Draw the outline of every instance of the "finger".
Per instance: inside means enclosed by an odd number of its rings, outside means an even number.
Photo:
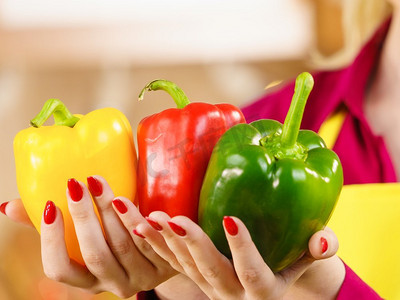
[[[217,292],[219,296],[225,299],[231,299],[237,297],[243,290],[243,288],[237,277],[232,264],[224,255],[219,252],[205,232],[196,224],[188,218],[183,216],[179,216],[171,219],[171,222],[178,225],[186,231],[186,235],[182,236],[190,253],[194,260],[198,269],[202,275]]]
[[[313,282],[313,286],[324,286],[325,282],[335,283],[330,286],[340,286],[340,285],[345,275],[345,270],[342,261],[335,255],[338,249],[338,242],[336,237],[332,230],[328,228],[317,232],[309,239],[309,251],[304,254],[302,258],[301,258],[291,266],[284,270],[279,275],[284,283],[287,290],[296,281]],[[335,294],[337,291],[333,291]]]
[[[143,235],[154,250],[157,254],[170,264],[173,268],[179,272],[184,273],[184,268],[179,262],[173,250],[169,245],[166,238],[166,234],[170,236],[170,244],[172,239],[173,234],[168,224],[170,217],[164,212],[159,211],[155,211],[150,214],[147,218],[147,222],[159,233],[159,237],[153,234],[151,230],[145,230],[149,228],[141,225],[137,225],[136,232]],[[175,247],[179,247],[186,248],[183,242],[179,243],[176,243]]]
[[[235,217],[224,217],[223,223],[225,232],[231,252],[234,265],[237,275],[248,296],[262,299],[264,297],[273,299],[275,295],[271,295],[271,291],[278,290],[276,287],[277,282],[274,274],[271,270],[265,263],[263,259],[252,240],[248,231],[242,221]]]
[[[92,199],[86,187],[83,183],[79,182],[71,178],[68,182],[67,197],[69,210],[74,224],[77,237],[80,247],[83,259],[90,272],[100,279],[106,279],[119,280],[122,282],[127,279],[124,271],[110,250],[106,242],[97,216],[95,213]]]
[[[327,259],[333,257],[336,253],[338,249],[339,244],[336,236],[330,228],[326,228],[317,232],[310,238],[308,246],[309,246],[309,251],[304,254],[304,256],[291,266],[279,274],[281,278],[285,281],[286,285],[289,286],[299,279],[304,272],[308,270],[311,266],[318,267],[318,262],[314,262],[317,260]]]
[[[212,287],[209,284],[204,278],[197,268],[196,264],[191,256],[189,251],[184,241],[180,238],[186,234],[185,230],[178,225],[170,222],[170,217],[164,212],[157,211],[152,213],[148,216],[162,226],[162,230],[160,232],[165,240],[166,243],[171,252],[173,253],[176,258],[178,265],[175,265],[174,261],[169,263],[178,271],[183,270],[183,273],[192,279],[207,295],[211,295],[213,291]],[[165,260],[163,249],[160,254]]]
[[[133,232],[137,235],[145,239],[148,245],[155,253],[156,257],[152,257],[147,254],[146,255],[149,259],[159,271],[157,272],[164,272],[166,271],[169,276],[175,275],[179,272],[184,273],[184,269],[182,267],[179,263],[175,255],[171,250],[164,239],[164,237],[153,228],[148,227],[144,224],[139,224]],[[149,222],[156,222],[160,226],[156,221],[152,220]],[[161,231],[162,229],[156,229]]]
[[[116,258],[125,270],[130,270],[135,267],[141,267],[139,264],[144,260],[136,259],[135,261],[135,257],[140,258],[138,251],[129,233],[123,225],[120,219],[113,208],[112,202],[114,198],[113,192],[104,178],[100,176],[91,176],[87,178],[88,186],[90,192],[96,205],[100,217],[106,237],[107,243],[111,251]]]
[[[2,203],[0,206],[0,211],[14,221],[28,226],[33,227],[33,225],[25,209],[21,200],[22,199],[15,199],[10,201]]]
[[[309,250],[310,254],[313,258],[317,260],[324,259],[334,256],[337,252],[339,247],[339,243],[337,238],[334,232],[330,228],[326,227],[325,229],[317,232],[310,238],[309,243]]]
[[[43,268],[46,275],[51,279],[81,288],[91,288],[96,285],[96,278],[83,266],[70,259],[66,247],[64,232],[64,224],[61,210],[56,207],[53,202],[48,201],[46,205],[41,224],[41,249]]]
[[[117,214],[127,231],[130,235],[130,239],[134,241],[135,247],[135,260],[133,265],[131,262],[131,266],[126,269],[137,272],[138,267],[143,270],[144,267],[153,269],[153,270],[166,268],[170,269],[169,263],[160,257],[143,238],[145,237],[134,229],[140,224],[149,227],[146,221],[132,202],[123,197],[119,197],[113,200],[113,206]],[[163,240],[162,236],[157,231],[152,233],[157,235],[159,239]],[[137,265],[140,260],[141,265]]]
[[[178,272],[171,266],[173,265],[178,266],[178,264],[175,256],[169,248],[164,239],[162,235],[149,225],[141,223],[132,231],[133,234],[145,241],[145,244],[141,247],[141,251],[154,266],[156,268],[160,271],[166,270],[169,271],[173,271],[172,274],[176,274]],[[160,251],[164,253],[162,256],[158,254]]]

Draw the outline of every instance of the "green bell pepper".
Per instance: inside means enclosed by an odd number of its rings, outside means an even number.
[[[291,105],[283,125],[276,120],[260,120],[247,124],[236,125],[227,131],[220,139],[213,151],[203,183],[199,206],[199,224],[222,253],[230,258],[230,252],[221,223],[224,216],[236,216],[244,222],[250,233],[254,242],[265,261],[274,272],[279,272],[292,264],[307,251],[310,237],[326,225],[334,209],[343,184],[343,172],[339,158],[334,152],[328,149],[320,136],[309,130],[299,130],[306,102],[314,84],[312,76],[308,73],[302,73],[296,79],[295,90]]]

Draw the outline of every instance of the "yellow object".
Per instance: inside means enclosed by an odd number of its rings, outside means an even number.
[[[389,184],[374,184],[346,185],[343,189],[335,210],[327,226],[333,229],[339,240],[339,248],[338,255],[350,267],[369,285],[382,297],[386,299],[400,299],[400,183]]]
[[[19,192],[25,208],[36,229],[40,232],[41,221],[46,202],[51,199],[62,211],[65,225],[65,237],[68,251],[71,257],[84,265],[76,237],[74,227],[68,209],[66,196],[67,180],[73,178],[85,182],[87,177],[93,175],[101,175],[107,180],[116,195],[134,199],[136,190],[136,154],[131,127],[126,117],[118,110],[111,108],[106,108],[93,111],[82,117],[71,115],[60,100],[50,99],[36,118],[30,122],[39,128],[32,127],[19,131],[14,140],[14,149],[17,183]],[[41,126],[53,113],[56,125],[46,126]]]
[[[343,123],[346,116],[346,112],[344,109],[342,110],[337,111],[326,120],[321,126],[318,132],[318,133],[323,139],[326,145],[329,149],[332,149],[336,141],[341,129]]]
[[[400,196],[400,183],[374,184],[344,185],[334,212],[327,226],[333,229],[338,238],[340,244],[338,254],[347,265],[382,297],[395,300],[400,298]],[[332,149],[339,133],[346,115],[345,111],[341,111],[329,118],[321,127],[319,132],[326,142],[328,146]]]

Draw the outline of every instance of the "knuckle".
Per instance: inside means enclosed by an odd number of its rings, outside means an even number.
[[[207,242],[208,236],[207,238],[206,234],[201,231],[200,233],[196,232],[196,234],[190,237],[185,239],[186,244],[190,247],[195,246],[207,244],[208,240]]]
[[[257,270],[253,269],[249,269],[242,271],[239,275],[239,279],[240,277],[244,282],[252,284],[257,283],[260,279],[261,278],[260,274]]]
[[[91,215],[88,210],[84,209],[81,210],[71,211],[71,215],[73,219],[74,223],[85,224],[89,223],[91,220]]]
[[[179,264],[186,270],[192,270],[197,268],[197,267],[194,261],[190,259],[178,259]]]
[[[251,244],[252,242],[244,240],[239,240],[235,242],[234,249],[235,250],[238,252],[248,252],[251,247]]]
[[[219,277],[220,273],[219,269],[215,266],[210,266],[208,267],[202,268],[199,270],[201,274],[207,278],[214,279]]]
[[[140,244],[136,244],[138,248],[139,248],[142,253],[150,253],[154,251],[152,247],[149,243],[145,241],[141,241]]]
[[[132,245],[129,240],[124,240],[126,241],[123,241],[115,243],[110,243],[110,248],[113,253],[118,256],[124,256],[132,252]]]
[[[64,272],[57,271],[53,270],[50,270],[46,268],[44,268],[44,273],[48,278],[58,282],[65,282],[66,280],[64,273]]]
[[[48,261],[44,260],[43,261],[43,271],[46,276],[47,277],[55,281],[63,283],[67,283],[70,279],[68,276],[70,267],[69,262],[69,258],[67,262],[65,259],[59,259],[58,263],[57,264],[49,263]]]
[[[105,258],[105,254],[101,252],[91,252],[84,255],[83,256],[84,260],[88,267],[90,267],[98,269],[103,269],[104,267]]]
[[[177,271],[182,271],[182,266],[176,259],[172,259],[168,261],[170,266]]]

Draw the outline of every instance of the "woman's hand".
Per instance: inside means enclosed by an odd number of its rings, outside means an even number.
[[[154,235],[151,230],[145,224],[139,224],[136,229],[136,233],[142,236],[160,256],[171,262],[173,267],[177,270],[184,273],[195,282],[210,299],[281,299],[287,297],[291,299],[298,297],[310,299],[315,295],[315,299],[334,299],[340,287],[344,277],[344,267],[340,260],[335,255],[338,248],[338,242],[336,237],[330,229],[323,230],[314,234],[309,242],[309,251],[292,266],[275,275],[264,262],[254,244],[246,227],[237,217],[225,217],[223,223],[227,239],[232,253],[233,263],[219,252],[209,238],[200,227],[186,217],[180,216],[172,218],[162,212],[154,212],[147,218],[152,227],[161,233],[168,247],[153,239]]]
[[[68,206],[74,224],[82,255],[86,266],[82,266],[69,258],[64,238],[64,225],[62,213],[51,201],[47,202],[41,224],[41,241],[42,261],[45,274],[51,279],[95,293],[109,291],[123,298],[129,297],[140,291],[152,289],[178,273],[143,240],[132,232],[138,226],[149,226],[132,202],[121,197],[115,198],[111,189],[105,180],[99,176],[88,177],[89,190],[84,184],[73,179],[69,180],[67,192]],[[20,200],[13,200],[6,205],[5,213],[15,221],[26,223],[28,219]],[[161,246],[164,242],[159,232],[154,232],[154,238]],[[103,225],[104,232],[95,213],[92,196]]]

